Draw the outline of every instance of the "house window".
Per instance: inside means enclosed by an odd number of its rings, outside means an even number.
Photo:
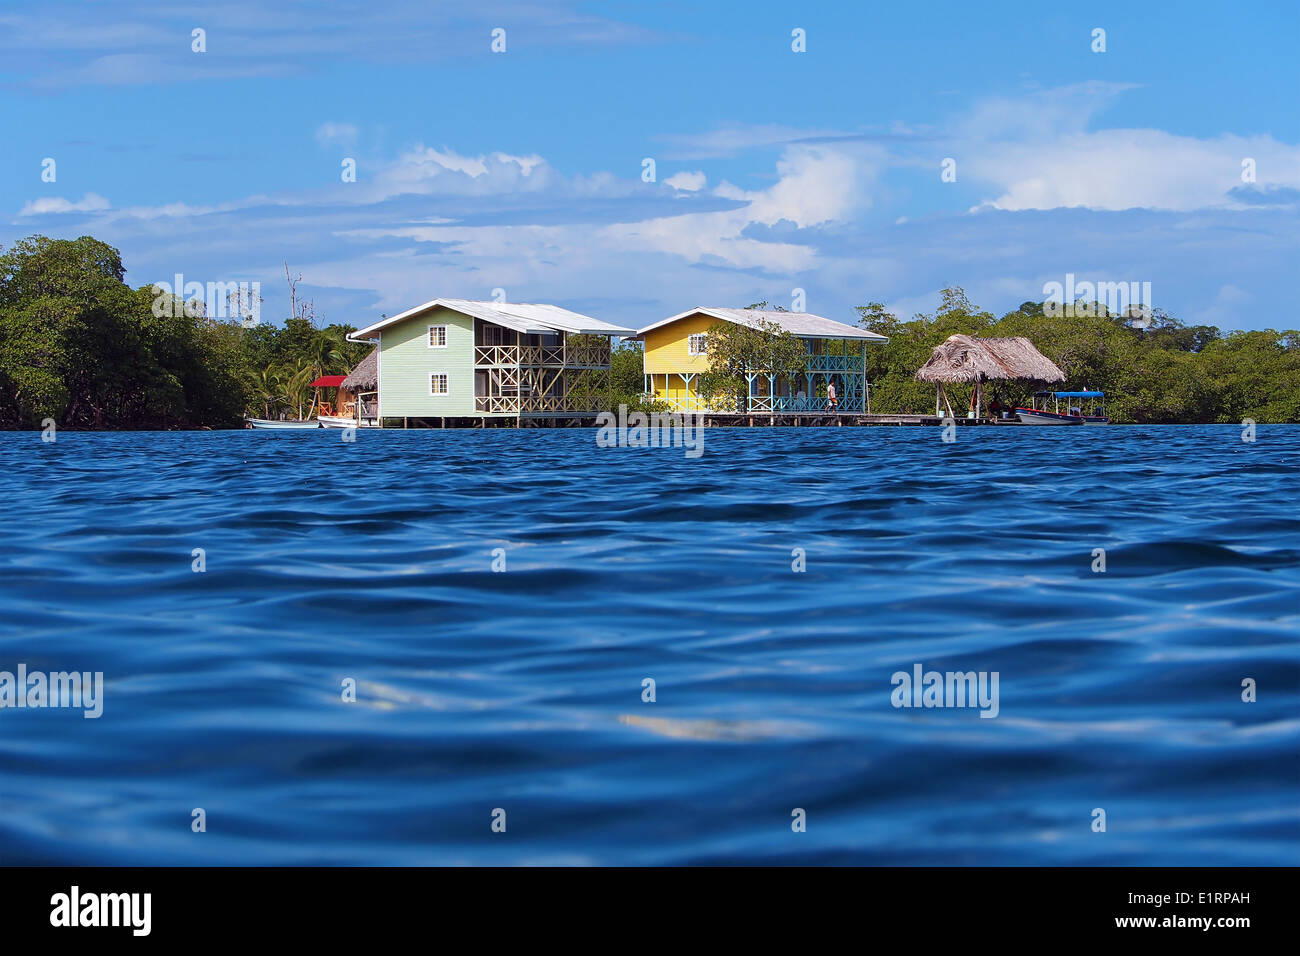
[[[688,354],[694,356],[703,355],[707,354],[707,334],[693,334],[688,337]]]
[[[502,346],[515,344],[512,337],[514,333],[497,325],[482,323],[478,326],[481,338],[480,344],[484,346]]]
[[[449,385],[447,373],[431,373],[430,378],[430,395],[444,395],[448,394]]]
[[[447,345],[447,325],[432,325],[428,327],[428,348],[445,348]]]

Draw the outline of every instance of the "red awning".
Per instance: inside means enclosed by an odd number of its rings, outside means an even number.
[[[310,383],[310,387],[323,387],[332,388],[340,386],[347,376],[345,375],[329,375],[321,377]]]

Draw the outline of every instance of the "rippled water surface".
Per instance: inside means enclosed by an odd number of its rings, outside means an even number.
[[[715,863],[719,862],[1285,864],[1300,862],[1300,516],[1295,498],[1300,427],[1262,426],[1250,445],[1236,426],[972,429],[945,445],[937,428],[710,430],[698,460],[677,449],[597,448],[592,430],[367,431],[349,445],[335,432],[58,434],[0,434],[0,482],[7,519],[0,561],[0,670],[104,672],[104,715],[95,721],[74,710],[0,708],[0,861],[78,863]],[[892,673],[924,669],[999,672],[999,712],[891,706]],[[207,832],[191,832],[192,809],[206,810]],[[1258,702],[1242,702],[1243,679],[1257,681]],[[1091,831],[1094,807],[1107,811],[1106,833]],[[791,832],[793,809],[806,810],[807,832]],[[506,810],[506,833],[491,832],[493,809]],[[345,679],[356,680],[356,703],[341,700]],[[644,678],[655,680],[655,702],[642,702]],[[1105,549],[1106,572],[1093,573],[1096,548]]]

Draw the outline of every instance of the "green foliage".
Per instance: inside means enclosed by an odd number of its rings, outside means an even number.
[[[46,417],[70,427],[233,427],[247,414],[266,417],[309,415],[314,395],[307,383],[322,375],[348,373],[372,347],[346,341],[350,326],[316,327],[310,319],[290,316],[281,327],[216,320],[197,310],[157,308],[154,288],[130,289],[118,250],[89,237],[62,241],[34,235],[0,254],[0,428],[37,427]],[[983,336],[1026,336],[1065,372],[1070,386],[1105,390],[1111,417],[1118,422],[1300,422],[1300,332],[1265,330],[1224,334],[1210,326],[1189,326],[1157,310],[1147,322],[1109,314],[1101,304],[1080,315],[1047,314],[1040,303],[1028,302],[999,318],[976,308],[959,286],[944,289],[936,313],[902,321],[877,302],[859,308],[861,326],[890,337],[888,345],[866,349],[874,411],[924,412],[933,410],[934,388],[913,378],[935,347],[955,332]],[[803,374],[808,360],[803,341],[771,322],[752,329],[721,321],[709,329],[710,370],[701,377],[700,392],[720,404],[743,402],[748,392],[745,370],[763,367],[785,377]],[[640,345],[630,344],[613,351],[611,369],[585,373],[580,384],[604,407],[662,411],[666,405],[643,401],[643,357]],[[999,383],[992,389],[1005,404],[1026,404],[1032,383]],[[955,408],[966,408],[970,386],[946,388]]]
[[[620,405],[626,405],[630,411],[656,412],[669,410],[666,402],[644,399],[644,350],[639,342],[627,342],[611,351],[611,366],[608,372],[600,370],[581,373],[572,393],[582,407],[616,411]],[[568,337],[571,345],[593,344],[603,348],[607,340],[600,336],[574,336]]]
[[[1189,326],[1157,309],[1148,324],[1108,313],[1103,304],[1092,304],[1085,315],[1047,315],[1040,303],[1028,302],[999,318],[975,309],[959,286],[943,290],[940,308],[933,315],[919,314],[903,322],[877,302],[858,307],[860,326],[890,337],[888,345],[870,347],[866,353],[873,411],[933,413],[936,387],[913,379],[934,348],[955,333],[986,337],[1025,336],[1067,375],[1067,383],[1056,388],[1090,388],[1107,392],[1107,412],[1116,423],[1240,422],[1244,417],[1262,422],[1300,422],[1300,332],[1265,330],[1224,334],[1210,326]],[[1035,384],[999,381],[985,388],[987,396],[997,395],[1004,404],[1026,405]],[[971,386],[945,385],[955,410],[968,408]]]
[[[707,348],[710,368],[700,376],[698,392],[704,400],[720,410],[743,408],[750,391],[746,371],[760,369],[787,379],[804,374],[808,365],[808,355],[804,341],[792,333],[785,331],[775,321],[759,320],[756,328],[723,321],[713,323],[708,330]]]
[[[124,282],[125,270],[117,249],[89,237],[63,241],[36,236],[20,241],[0,257],[0,428],[35,427],[48,418],[68,427],[233,427],[249,412],[273,416],[281,410],[307,412],[312,395],[306,384],[321,374],[346,373],[369,351],[369,345],[346,342],[344,335],[352,328],[334,325],[318,330],[306,319],[289,319],[281,330],[265,324],[246,329],[239,322],[215,320],[177,300],[160,300],[152,285],[133,290]]]

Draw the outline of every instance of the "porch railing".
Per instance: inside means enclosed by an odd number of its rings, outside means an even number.
[[[511,365],[519,365],[519,350],[517,346],[481,346],[475,345],[475,365],[480,366]]]
[[[521,409],[521,399],[517,396],[475,396],[476,411],[488,413],[518,413]]]
[[[829,400],[824,397],[809,397],[757,395],[749,397],[747,407],[741,407],[737,413],[820,413],[829,411]],[[642,398],[663,402],[674,412],[702,412],[725,413],[725,409],[714,406],[692,395],[685,398],[656,396],[646,394]],[[864,410],[864,402],[860,395],[841,397],[837,407],[840,412],[860,412]]]
[[[609,346],[500,346],[485,346],[475,345],[474,350],[474,364],[481,367],[525,365],[529,366],[608,367],[611,363],[611,351]]]
[[[847,355],[821,354],[807,356],[807,371],[812,372],[860,372],[863,367],[863,360],[861,356],[855,355]]]
[[[511,414],[522,413],[546,412],[565,413],[571,412],[594,413],[601,410],[599,401],[594,398],[587,402],[576,400],[571,396],[567,401],[560,395],[526,395],[519,396],[475,396],[475,412],[492,414],[497,413]]]
[[[525,346],[520,349],[519,363],[523,365],[538,366],[561,366],[565,364],[565,350],[563,346]]]
[[[828,398],[821,396],[807,397],[758,395],[749,397],[749,411],[758,412],[825,412],[830,410]],[[838,411],[863,411],[863,402],[861,396],[841,396],[837,405]]]
[[[566,365],[580,367],[607,367],[611,365],[611,347],[606,344],[602,346],[566,346]]]

